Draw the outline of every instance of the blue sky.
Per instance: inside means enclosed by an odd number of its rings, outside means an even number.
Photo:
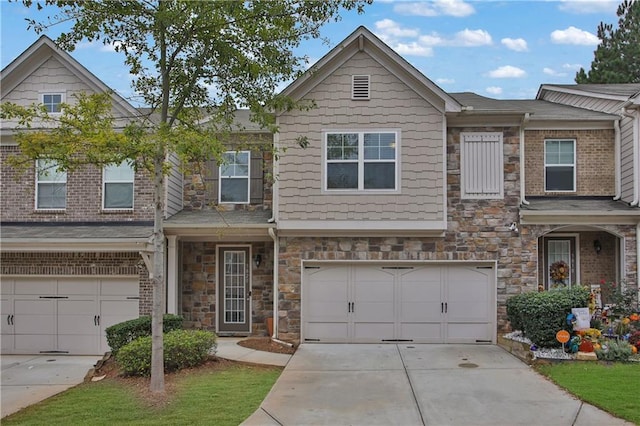
[[[541,83],[570,84],[574,82],[575,72],[581,67],[589,68],[598,40],[595,34],[601,21],[617,25],[616,10],[619,2],[591,0],[571,1],[470,1],[458,0],[402,1],[378,0],[365,9],[365,14],[344,13],[341,22],[326,24],[321,35],[330,39],[330,46],[318,40],[304,42],[297,53],[307,55],[313,63],[360,25],[366,26],[413,65],[447,92],[471,91],[486,96],[501,99],[534,98]],[[10,3],[0,0],[1,29],[0,48],[0,67],[4,67],[39,37],[31,30],[27,30],[26,17],[42,19],[51,14],[26,8],[20,3]],[[130,77],[122,55],[100,44],[83,42],[72,55],[109,86],[126,97],[131,96]],[[54,40],[65,27],[53,27],[45,33]]]

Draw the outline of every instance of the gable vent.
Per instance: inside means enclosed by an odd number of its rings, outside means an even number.
[[[352,99],[357,100],[366,100],[370,99],[370,75],[352,75]]]

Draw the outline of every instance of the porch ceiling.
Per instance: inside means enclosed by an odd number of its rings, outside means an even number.
[[[632,207],[622,201],[615,201],[609,197],[531,197],[526,199],[530,204],[520,206],[520,219],[523,224],[635,224],[640,223],[640,208]]]

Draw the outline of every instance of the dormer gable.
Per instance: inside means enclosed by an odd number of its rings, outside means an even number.
[[[460,104],[382,41],[365,27],[361,26],[323,57],[300,77],[283,90],[282,94],[297,100],[302,99],[328,76],[354,56],[360,52],[364,52],[380,64],[442,113],[449,112],[458,112],[462,109]],[[352,100],[367,100],[376,96],[375,82],[370,79],[368,75],[354,74],[352,78]]]

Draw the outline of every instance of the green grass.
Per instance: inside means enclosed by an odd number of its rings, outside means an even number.
[[[582,400],[606,411],[616,416],[627,420],[636,424],[640,424],[640,363],[616,363],[607,365],[593,362],[567,362],[537,366],[538,370],[557,384]]]
[[[270,368],[241,365],[236,365],[220,371],[196,370],[177,379],[175,389],[176,395],[164,408],[151,408],[136,396],[134,391],[120,382],[108,379],[102,382],[85,383],[3,419],[1,425],[74,425],[78,424],[105,425],[158,425],[179,424],[202,425],[238,425],[256,410],[281,373],[281,368]]]

